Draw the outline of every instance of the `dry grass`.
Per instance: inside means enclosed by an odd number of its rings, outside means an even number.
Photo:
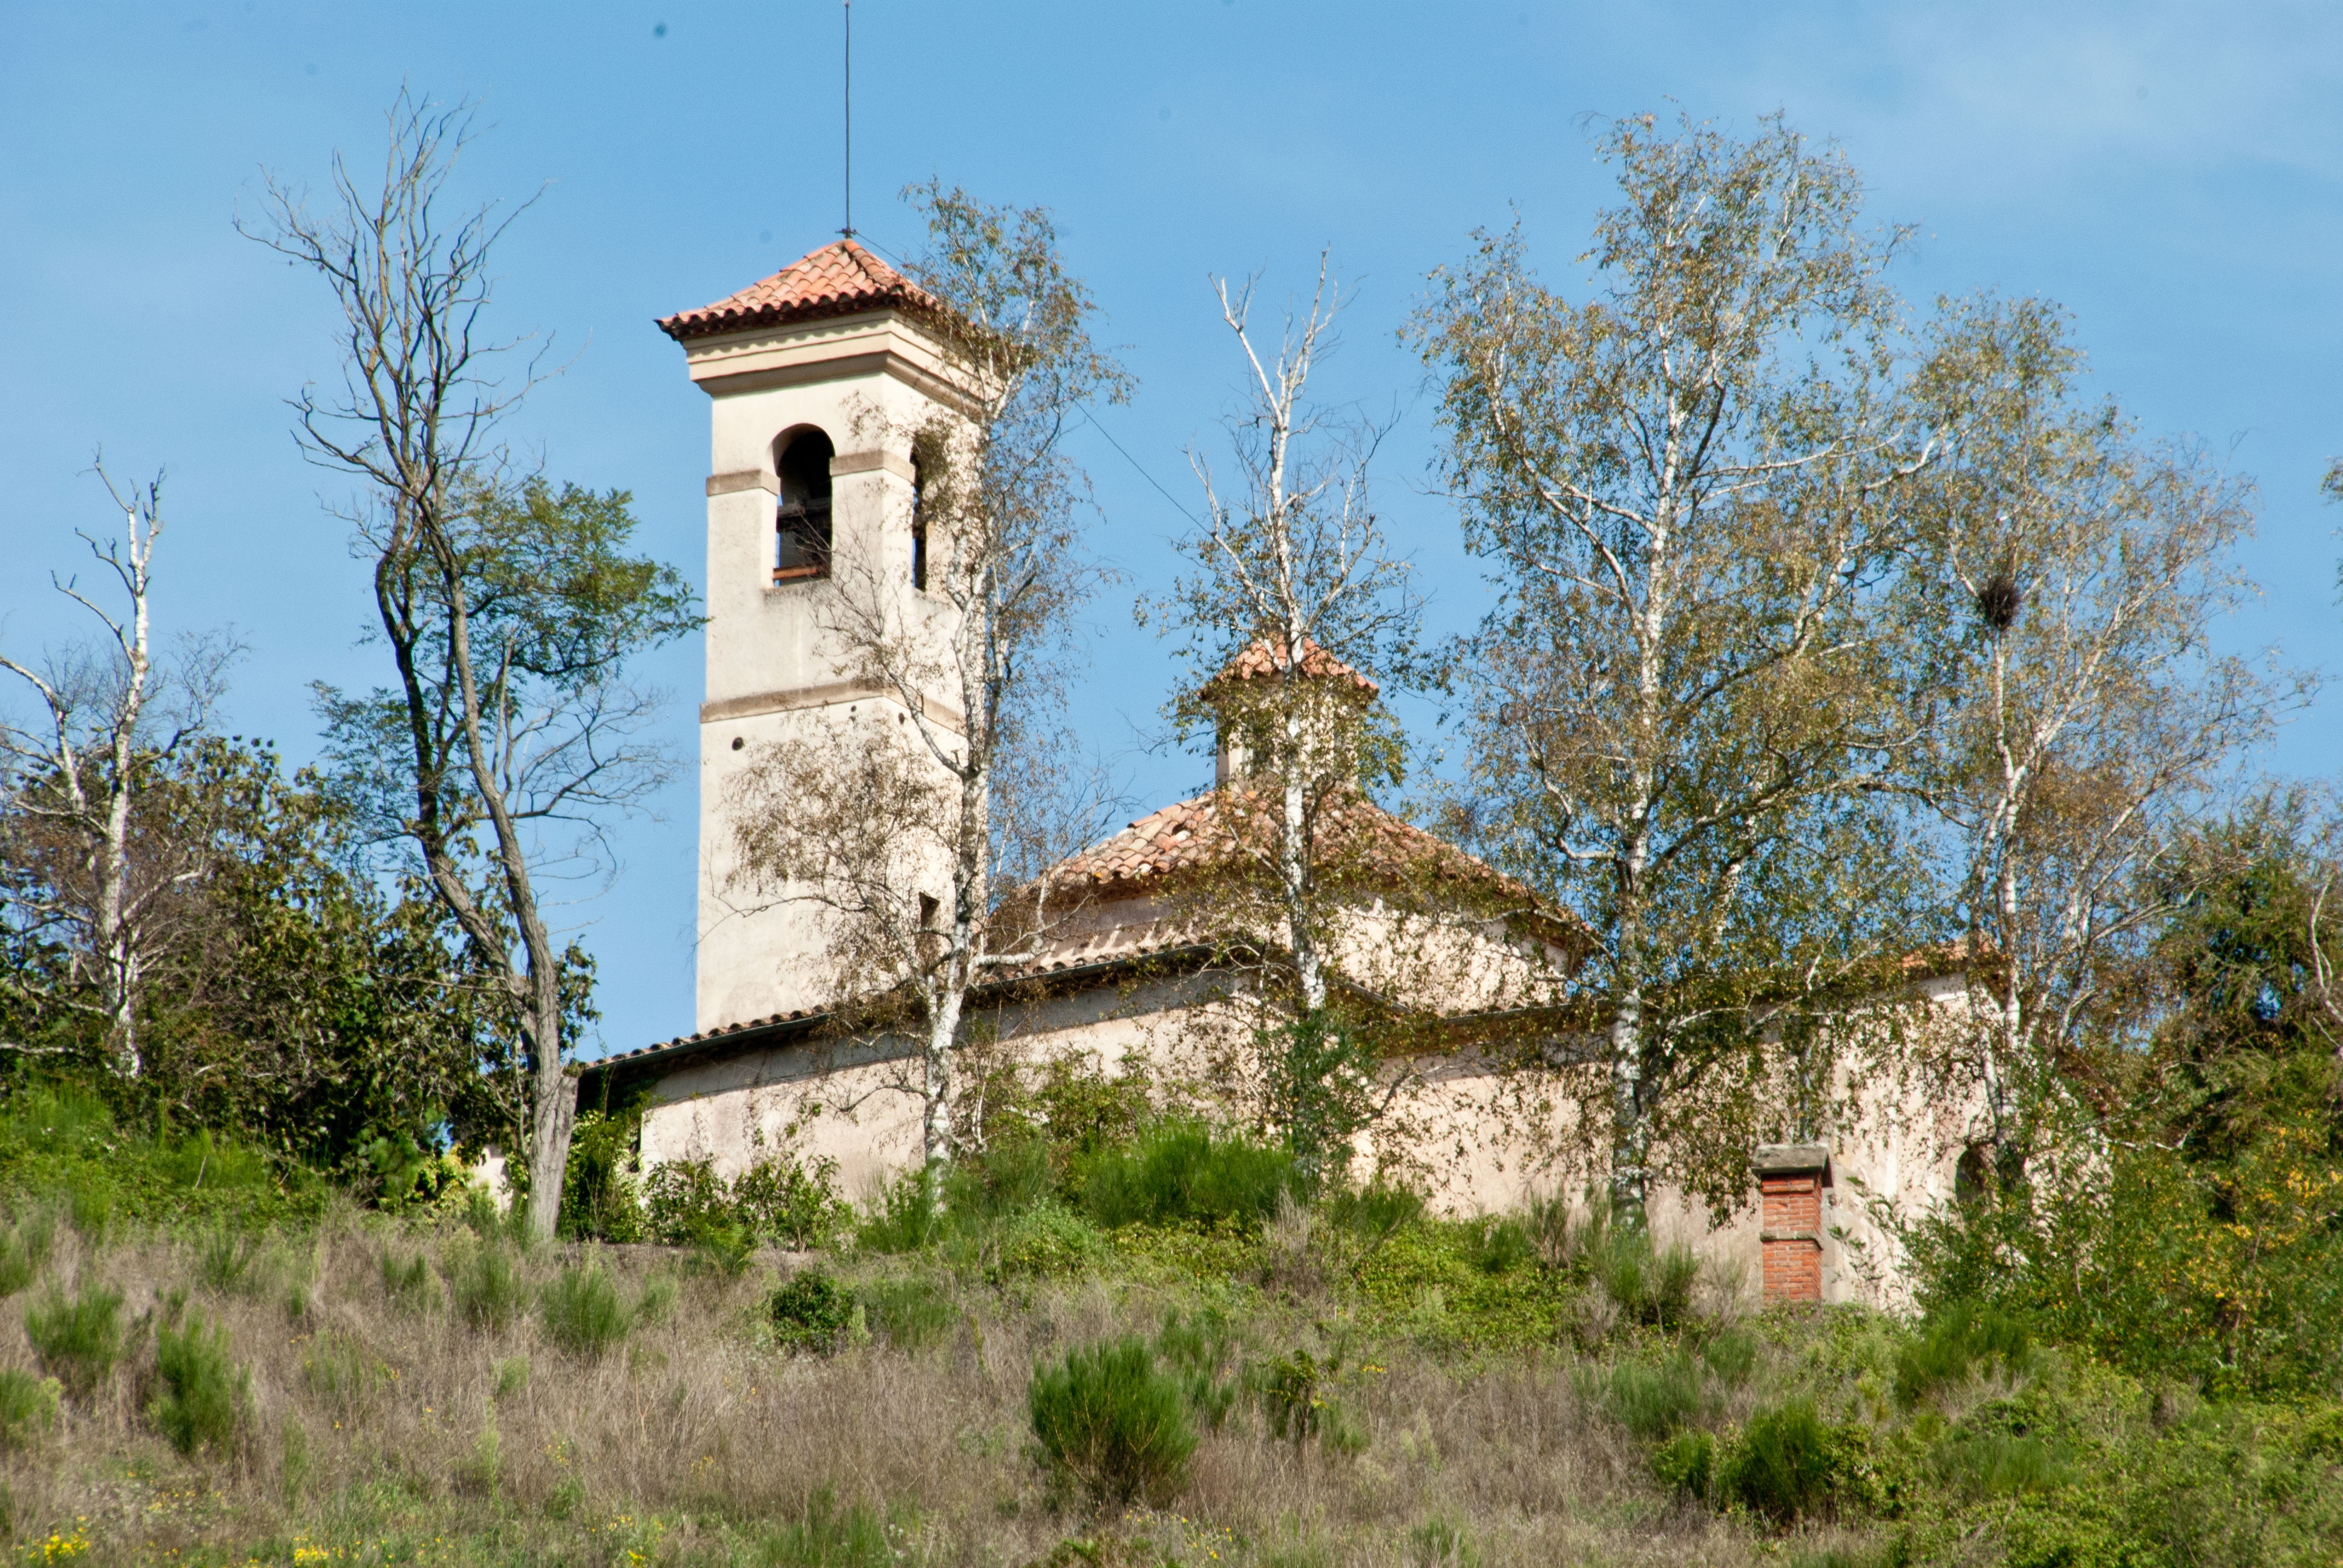
[[[780,1355],[762,1330],[771,1267],[730,1279],[644,1248],[602,1257],[628,1309],[649,1298],[654,1316],[599,1359],[560,1352],[545,1331],[536,1295],[577,1252],[548,1248],[518,1262],[530,1306],[503,1328],[469,1324],[448,1290],[485,1243],[460,1229],[422,1232],[344,1211],[311,1233],[272,1241],[236,1271],[199,1241],[134,1235],[96,1248],[64,1229],[38,1283],[0,1302],[0,1366],[34,1367],[22,1321],[27,1303],[89,1279],[123,1291],[134,1342],[111,1380],[20,1452],[0,1453],[15,1552],[87,1543],[80,1561],[316,1561],[300,1552],[346,1551],[347,1561],[803,1562],[780,1533],[824,1496],[889,1520],[900,1561],[1016,1565],[1045,1556],[1066,1537],[1103,1529],[1146,1545],[1148,1561],[1352,1564],[1618,1563],[1733,1563],[1773,1556],[1778,1546],[1663,1496],[1637,1448],[1596,1411],[1574,1356],[1561,1348],[1475,1370],[1447,1365],[1400,1344],[1354,1345],[1339,1393],[1368,1442],[1354,1458],[1274,1441],[1249,1407],[1202,1442],[1187,1491],[1171,1511],[1097,1521],[1054,1495],[1027,1451],[1025,1390],[1037,1357],[1114,1332],[1151,1332],[1180,1296],[1165,1288],[1096,1281],[1010,1292],[964,1287],[960,1327],[916,1354],[865,1341],[826,1361]],[[251,1406],[233,1453],[183,1460],[153,1429],[154,1323],[179,1291],[191,1310],[223,1322],[251,1377]],[[1325,1341],[1331,1302],[1263,1298],[1238,1290],[1240,1333],[1259,1351]]]

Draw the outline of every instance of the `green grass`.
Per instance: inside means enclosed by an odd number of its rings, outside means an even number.
[[[192,1454],[202,1449],[223,1451],[231,1446],[244,1423],[249,1401],[249,1374],[233,1362],[226,1330],[196,1317],[181,1325],[164,1325],[156,1333],[156,1372],[162,1391],[149,1412],[156,1426],[182,1454]]]

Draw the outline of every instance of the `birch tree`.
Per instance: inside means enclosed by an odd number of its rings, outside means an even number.
[[[2222,780],[2242,748],[2263,737],[2300,684],[2211,650],[2214,622],[2251,590],[2232,558],[2252,527],[2252,487],[2189,443],[2147,441],[2116,405],[2080,395],[2081,357],[2055,307],[2026,300],[1969,304],[1947,313],[1921,390],[1960,433],[1953,460],[1930,476],[1919,497],[1926,587],[1924,633],[1937,659],[1928,689],[1941,713],[1916,762],[1916,789],[1946,831],[1947,892],[1971,950],[1992,958],[1974,970],[1973,1068],[1985,1102],[1985,1135],[2006,1176],[2017,1177],[2068,1093],[2060,1070],[2111,1003],[2121,970],[2189,894],[2188,878],[2157,872],[2157,859]]]
[[[1413,334],[1437,381],[1448,445],[1440,467],[1463,511],[1467,546],[1489,562],[1501,605],[1456,650],[1476,759],[1461,815],[1504,864],[1583,917],[1597,940],[1581,977],[1602,1081],[1586,1085],[1584,1125],[1608,1129],[1602,1157],[1618,1211],[1639,1215],[1654,1176],[1668,1173],[1725,1198],[1745,1187],[1745,1148],[1694,1148],[1719,1097],[1749,1086],[1762,1003],[1843,983],[1893,940],[1909,863],[1891,823],[1864,802],[1890,779],[1904,739],[1893,596],[1905,535],[1896,492],[1937,450],[1898,410],[1899,306],[1881,276],[1904,236],[1864,226],[1860,178],[1836,149],[1811,145],[1775,116],[1746,141],[1688,122],[1668,130],[1644,116],[1614,122],[1598,143],[1623,197],[1595,222],[1591,290],[1576,300],[1538,281],[1520,231],[1483,236],[1469,261],[1436,271]]]
[[[539,1236],[554,1233],[575,1108],[568,1062],[575,963],[550,923],[547,883],[607,867],[600,833],[612,814],[633,809],[668,775],[669,759],[640,735],[659,698],[627,680],[629,658],[699,624],[688,591],[669,568],[627,553],[633,524],[625,497],[510,478],[496,432],[533,379],[499,383],[498,359],[518,346],[488,335],[492,254],[519,210],[457,206],[447,186],[470,133],[467,109],[439,110],[403,92],[392,107],[379,181],[364,178],[336,156],[328,210],[313,215],[301,192],[269,179],[264,225],[245,232],[322,280],[338,308],[339,386],[295,398],[297,440],[311,462],[358,481],[353,549],[370,568],[377,636],[397,674],[393,684],[359,696],[320,690],[340,777],[387,834],[404,842],[508,1006],[528,1085],[528,1226]]]
[[[1179,543],[1192,567],[1160,604],[1149,606],[1182,636],[1193,681],[1173,714],[1184,732],[1216,724],[1229,772],[1214,799],[1227,866],[1209,891],[1222,925],[1274,934],[1291,988],[1292,1022],[1265,1035],[1272,1118],[1281,1123],[1306,1179],[1369,1114],[1379,1088],[1373,1056],[1330,1014],[1333,943],[1348,859],[1373,836],[1355,829],[1370,785],[1398,782],[1403,761],[1398,733],[1373,701],[1381,677],[1413,674],[1421,608],[1408,562],[1394,553],[1373,508],[1367,476],[1382,432],[1314,401],[1309,384],[1334,344],[1342,299],[1323,256],[1308,305],[1286,315],[1272,343],[1259,340],[1252,322],[1256,285],[1212,280],[1218,311],[1245,368],[1243,405],[1226,423],[1231,469],[1225,476],[1201,449],[1191,459],[1203,493],[1203,518]]]
[[[0,860],[12,873],[0,890],[0,912],[20,942],[54,943],[65,956],[56,984],[45,985],[28,970],[0,978],[19,1005],[33,1010],[92,1011],[102,1020],[107,1062],[126,1081],[142,1076],[141,1004],[148,977],[178,938],[188,889],[207,869],[208,837],[158,819],[146,799],[147,786],[190,739],[205,733],[236,646],[227,638],[192,641],[176,662],[158,654],[151,620],[155,548],[165,526],[159,478],[141,488],[120,486],[100,463],[96,470],[121,519],[120,534],[104,538],[76,531],[118,598],[71,578],[51,578],[57,591],[82,608],[100,628],[98,644],[31,662],[0,652],[0,669],[16,678],[34,700],[36,716],[26,722],[0,719]]]
[[[1054,920],[1049,884],[1026,880],[1078,841],[1061,823],[1089,824],[1087,780],[1065,765],[1066,738],[1052,725],[1074,613],[1097,575],[1081,549],[1089,486],[1065,439],[1084,407],[1126,396],[1127,376],[1091,336],[1096,308],[1087,287],[1066,269],[1048,212],[990,206],[936,182],[905,193],[927,221],[927,251],[907,269],[934,303],[920,323],[940,348],[957,402],[911,429],[888,430],[876,409],[861,416],[876,433],[910,442],[918,457],[925,582],[841,550],[818,593],[816,618],[837,648],[841,677],[886,694],[902,718],[893,736],[847,727],[762,746],[738,775],[728,801],[743,898],[812,904],[827,915],[833,977],[844,1010],[864,1026],[905,1029],[917,1040],[916,1076],[898,1086],[920,1102],[922,1154],[931,1169],[954,1153],[954,1062],[974,988],[1031,957]]]

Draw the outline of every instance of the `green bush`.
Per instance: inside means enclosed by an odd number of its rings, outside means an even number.
[[[904,1254],[921,1251],[940,1240],[944,1230],[940,1198],[941,1172],[906,1169],[882,1189],[871,1212],[865,1217],[854,1233],[855,1245],[860,1250],[881,1254]]]
[[[184,1324],[161,1326],[156,1334],[156,1369],[163,1391],[148,1412],[156,1426],[181,1453],[192,1455],[201,1447],[223,1452],[231,1444],[244,1419],[248,1399],[249,1376],[230,1360],[228,1335],[222,1325],[206,1325],[199,1316]]]
[[[810,1500],[800,1518],[784,1526],[770,1543],[765,1560],[775,1568],[892,1568],[902,1558],[878,1513],[862,1504],[842,1509],[826,1490]]]
[[[517,1259],[506,1247],[493,1241],[485,1241],[458,1268],[450,1283],[457,1308],[468,1324],[477,1330],[500,1331],[511,1325],[527,1305],[528,1292]]]
[[[626,1243],[643,1240],[645,1219],[636,1171],[640,1114],[633,1110],[612,1114],[597,1108],[580,1111],[572,1133],[558,1230],[562,1238]]]
[[[45,1430],[54,1422],[60,1389],[55,1380],[43,1380],[19,1368],[0,1369],[0,1452],[25,1447],[36,1431]]]
[[[1840,1483],[1840,1443],[1834,1429],[1820,1417],[1812,1400],[1796,1399],[1754,1414],[1722,1468],[1720,1491],[1755,1513],[1779,1523],[1792,1523],[1818,1513],[1832,1502]]]
[[[548,1336],[559,1347],[574,1354],[596,1360],[621,1342],[631,1330],[633,1317],[620,1300],[616,1287],[597,1262],[563,1269],[540,1292],[540,1322]]]
[[[1703,1430],[1680,1431],[1654,1452],[1652,1462],[1654,1475],[1664,1485],[1705,1502],[1713,1495],[1716,1486],[1719,1446],[1713,1433]]]
[[[245,1230],[232,1224],[222,1224],[213,1228],[199,1245],[196,1261],[196,1280],[207,1290],[219,1294],[251,1295],[266,1284],[258,1266],[263,1251],[262,1244]]]
[[[437,1304],[439,1286],[427,1257],[421,1253],[407,1255],[388,1248],[379,1256],[378,1266],[385,1297],[396,1304],[410,1310],[427,1309]]]
[[[1243,1380],[1232,1372],[1236,1350],[1228,1317],[1217,1309],[1203,1308],[1183,1315],[1177,1311],[1168,1312],[1156,1342],[1157,1352],[1182,1381],[1182,1389],[1192,1413],[1212,1430],[1220,1430],[1243,1392]]]
[[[1711,1405],[1700,1362],[1681,1352],[1657,1365],[1624,1361],[1614,1366],[1602,1387],[1602,1403],[1606,1414],[1638,1438],[1654,1440],[1666,1437],[1698,1419]]]
[[[1738,1329],[1724,1331],[1710,1337],[1701,1347],[1701,1358],[1712,1372],[1729,1387],[1738,1387],[1746,1382],[1755,1369],[1760,1343],[1755,1335]]]
[[[1410,1568],[1473,1568],[1479,1556],[1466,1533],[1443,1516],[1436,1515],[1410,1532],[1408,1559]]]
[[[1294,1190],[1293,1160],[1290,1154],[1232,1134],[1216,1137],[1200,1123],[1175,1121],[1151,1129],[1131,1151],[1108,1152],[1091,1162],[1081,1183],[1083,1203],[1095,1221],[1109,1229],[1140,1221],[1160,1224],[1227,1220],[1254,1225],[1274,1213],[1280,1194]]]
[[[991,1282],[1023,1278],[1045,1278],[1080,1272],[1101,1261],[1109,1251],[1104,1238],[1084,1218],[1050,1201],[1002,1220],[980,1231],[972,1226],[968,1233],[973,1253],[988,1261],[982,1271]],[[956,1249],[947,1246],[946,1256],[951,1259]]]
[[[837,1191],[838,1162],[826,1157],[809,1164],[789,1157],[768,1155],[729,1181],[716,1172],[712,1161],[669,1161],[656,1166],[642,1181],[644,1234],[675,1245],[699,1244],[729,1231],[752,1248],[765,1240],[799,1251],[820,1247],[835,1240],[850,1224],[852,1212]]]
[[[1969,1497],[1995,1497],[2050,1491],[2066,1481],[2066,1469],[2054,1447],[2039,1435],[1987,1432],[1966,1434],[1940,1444],[1935,1456],[1940,1478],[1957,1493]]]
[[[27,1310],[25,1322],[26,1334],[41,1362],[75,1399],[85,1399],[106,1382],[125,1350],[119,1315],[123,1299],[120,1292],[90,1282],[70,1300],[54,1292],[41,1304]]]
[[[1916,1338],[1897,1354],[1895,1387],[1898,1398],[1908,1408],[1939,1390],[1966,1382],[1973,1372],[1998,1367],[2005,1375],[2015,1378],[2029,1372],[2036,1362],[2031,1335],[2025,1324],[2013,1315],[1968,1300],[1942,1306],[1924,1321]]]
[[[1353,1455],[1365,1448],[1365,1437],[1333,1394],[1332,1387],[1342,1369],[1340,1353],[1322,1362],[1305,1350],[1298,1350],[1290,1354],[1267,1360],[1252,1369],[1250,1378],[1272,1434],[1298,1446],[1314,1438],[1326,1452]]]
[[[1532,1264],[1539,1254],[1528,1225],[1518,1220],[1493,1219],[1481,1221],[1473,1227],[1471,1253],[1473,1262],[1485,1273],[1504,1274]]]
[[[25,1290],[37,1277],[49,1254],[53,1237],[53,1223],[45,1211],[16,1217],[0,1230],[0,1300]]]
[[[1148,1346],[1137,1339],[1126,1338],[1071,1351],[1058,1365],[1037,1368],[1029,1385],[1029,1412],[1032,1432],[1047,1462],[1104,1503],[1121,1503],[1139,1499],[1160,1503],[1180,1490],[1197,1441],[1178,1382],[1158,1372]]]
[[[995,1140],[980,1151],[952,1163],[942,1180],[942,1208],[956,1221],[1006,1219],[1051,1201],[1057,1190],[1050,1146],[1045,1139],[1033,1132]]]
[[[832,1354],[842,1345],[853,1322],[857,1304],[854,1294],[827,1272],[809,1269],[786,1281],[768,1301],[768,1312],[773,1323],[776,1342],[781,1348],[822,1355]]]
[[[1647,1231],[1638,1227],[1599,1228],[1584,1243],[1595,1280],[1631,1321],[1674,1332],[1689,1318],[1692,1297],[1699,1274],[1698,1256],[1681,1242],[1656,1248]]]
[[[961,1320],[961,1312],[946,1291],[936,1282],[923,1279],[881,1281],[860,1288],[853,1293],[864,1308],[869,1326],[899,1350],[915,1351],[943,1337]]]

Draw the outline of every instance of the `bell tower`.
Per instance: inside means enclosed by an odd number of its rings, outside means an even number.
[[[725,804],[728,785],[755,749],[806,725],[896,719],[897,698],[855,682],[845,649],[825,625],[821,597],[842,574],[860,581],[901,579],[906,604],[931,621],[947,607],[925,598],[925,565],[912,433],[959,405],[933,331],[940,306],[897,271],[850,238],[826,246],[724,300],[657,323],[686,350],[690,378],[712,397],[711,464],[707,484],[706,694],[700,711],[697,1029],[700,1031],[829,1003],[822,915],[810,904],[763,901],[728,884],[733,864]],[[958,719],[928,700],[930,719],[957,729]]]

